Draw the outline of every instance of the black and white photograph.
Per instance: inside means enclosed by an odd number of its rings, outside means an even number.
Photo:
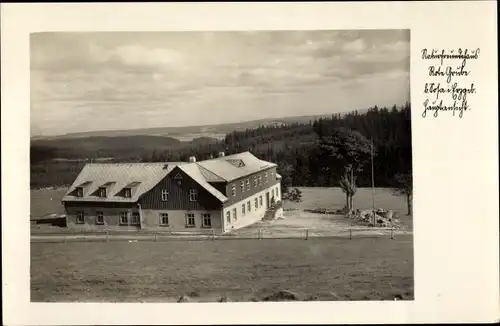
[[[410,30],[384,30],[117,32],[43,32],[30,34],[30,194],[31,261],[30,280],[31,302],[229,302],[414,300],[412,185],[412,144],[410,90]]]

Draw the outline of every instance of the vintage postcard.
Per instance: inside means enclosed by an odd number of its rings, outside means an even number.
[[[494,2],[387,3],[201,4],[2,5],[2,113],[3,181],[2,212],[4,268],[4,313],[7,325],[109,324],[314,323],[390,323],[498,321],[498,189],[497,58]],[[471,20],[467,27],[447,28],[438,7],[448,12],[450,21]],[[14,21],[21,19],[21,29],[16,31]]]

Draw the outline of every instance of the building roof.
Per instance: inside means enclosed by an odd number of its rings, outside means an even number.
[[[183,162],[170,162],[168,163],[94,163],[86,164],[63,198],[62,201],[96,201],[119,202],[136,202],[140,196],[150,190],[178,165],[187,164]],[[131,188],[131,196],[127,198],[118,194],[125,188]],[[106,188],[106,193],[107,197],[103,198],[97,196],[97,190],[102,187]],[[78,187],[83,187],[83,196],[79,197],[71,195]]]
[[[237,154],[224,156],[195,163],[179,162],[145,163],[94,163],[86,164],[63,198],[62,201],[95,201],[118,202],[135,202],[144,194],[154,187],[176,167],[178,167],[216,198],[223,202],[229,200],[226,196],[210,184],[210,182],[228,182],[257,172],[261,170],[276,166],[276,164],[260,160],[249,152],[244,152]],[[83,197],[75,196],[76,188],[83,188]],[[106,188],[106,197],[98,197],[100,188]],[[131,188],[130,197],[125,197],[124,188]]]
[[[256,157],[249,152],[235,154],[198,162],[198,165],[216,175],[219,179],[223,179],[225,181],[232,181],[257,172],[261,170],[276,166],[276,164],[261,160]],[[214,180],[209,182],[218,182]]]
[[[222,202],[228,201],[228,198],[218,190],[208,183],[201,172],[199,166],[195,164],[185,164],[178,167],[183,171],[199,184],[211,194]]]

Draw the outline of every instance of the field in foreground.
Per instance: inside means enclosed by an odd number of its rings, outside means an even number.
[[[175,301],[182,295],[191,294],[193,301],[215,301],[224,296],[230,301],[243,301],[258,300],[279,290],[291,290],[302,298],[313,297],[319,300],[392,300],[397,296],[407,300],[413,300],[413,248],[411,236],[402,236],[394,240],[382,238],[286,240],[250,240],[157,242],[63,243],[52,244],[31,243],[31,301],[87,301],[102,302]]]

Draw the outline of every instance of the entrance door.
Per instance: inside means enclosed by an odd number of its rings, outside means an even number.
[[[266,192],[266,209],[269,209],[270,205],[270,199],[269,192]]]

